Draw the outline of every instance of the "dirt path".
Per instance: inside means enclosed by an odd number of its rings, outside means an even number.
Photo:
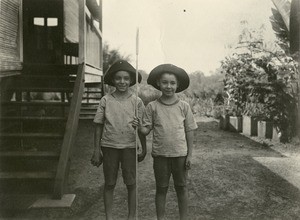
[[[189,173],[190,178],[189,183],[189,196],[190,200],[189,209],[191,219],[300,219],[300,193],[298,189],[254,160],[253,157],[283,157],[279,153],[263,146],[242,135],[219,130],[217,122],[201,122],[195,136],[195,150],[192,170]],[[155,219],[154,197],[155,191],[155,184],[153,180],[153,172],[151,168],[151,159],[150,155],[145,162],[140,165],[140,188],[144,189],[140,191],[139,203],[140,211],[140,219]],[[178,211],[174,187],[170,187],[168,196],[167,211],[167,215],[168,219],[174,219],[178,218]]]
[[[198,123],[199,128],[195,135],[195,150],[192,169],[189,174],[190,178],[188,185],[189,191],[189,214],[191,219],[274,219],[300,219],[300,193],[297,188],[256,161],[252,157],[284,157],[280,153],[262,145],[242,135],[219,130],[217,122],[213,121],[207,121]],[[78,194],[71,210],[34,210],[15,217],[21,219],[105,219],[102,193],[102,186],[103,182],[102,167],[98,169],[90,166],[89,162],[92,151],[92,123],[82,122],[79,129],[77,142],[70,174],[70,192]],[[155,186],[152,165],[152,160],[149,149],[146,160],[139,164],[139,219],[155,219],[155,208],[154,204]],[[114,207],[115,219],[126,219],[126,189],[120,177],[115,194],[115,202]],[[172,181],[168,192],[166,208],[167,219],[178,219],[177,201]],[[151,145],[150,139],[147,144]]]

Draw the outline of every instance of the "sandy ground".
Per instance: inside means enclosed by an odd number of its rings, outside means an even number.
[[[189,213],[190,219],[260,219],[300,219],[300,191],[286,180],[258,162],[255,158],[282,158],[288,156],[292,149],[292,154],[296,154],[297,148],[269,142],[267,144],[262,141],[244,136],[240,134],[219,130],[217,121],[205,118],[199,118],[198,129],[195,133],[195,148],[192,169],[189,173],[188,187],[189,191]],[[93,148],[93,130],[92,123],[84,121],[80,123],[70,174],[69,183],[70,187],[69,192],[77,195],[72,207],[68,209],[33,209],[16,212],[7,219],[105,219],[102,193],[103,185],[103,179],[102,168],[95,168],[90,165],[90,159]],[[139,163],[138,184],[139,204],[138,213],[139,219],[156,219],[154,202],[155,186],[152,167],[151,148],[151,139],[148,138],[148,154],[144,161]],[[115,194],[114,207],[115,219],[126,219],[127,211],[127,195],[126,188],[122,182],[122,178],[119,178]],[[177,200],[172,180],[167,197],[166,214],[167,219],[178,219],[178,213]]]

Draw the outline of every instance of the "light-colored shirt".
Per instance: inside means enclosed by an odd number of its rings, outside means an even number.
[[[135,110],[136,96],[132,94],[127,98],[121,99],[114,97],[113,94],[107,94],[100,100],[94,120],[95,123],[99,123],[104,125],[103,130],[101,142],[101,146],[105,147],[109,147],[118,149],[131,148],[135,148],[136,144],[136,135],[135,130],[132,126],[133,119],[135,115]],[[141,118],[145,109],[142,99],[138,98],[138,114],[139,118]]]
[[[187,149],[186,132],[196,129],[197,125],[195,121],[190,107],[188,103],[180,100],[171,105],[164,104],[158,98],[158,100],[151,102],[147,105],[143,119],[143,126],[147,126],[153,131],[153,135],[152,156],[159,156],[172,157],[187,156]]]

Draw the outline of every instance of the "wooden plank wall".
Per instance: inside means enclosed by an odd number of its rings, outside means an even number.
[[[101,39],[94,29],[93,31],[93,26],[92,26],[89,21],[86,26],[86,48],[87,52],[86,56],[86,61],[89,65],[90,64],[95,67],[101,68],[101,63],[100,65],[101,57],[101,52],[103,51],[100,51],[101,47]]]
[[[20,20],[19,20],[21,16],[20,12],[21,2],[20,0],[0,0],[0,15],[1,13],[0,20],[0,77],[8,73],[2,73],[3,71],[20,70],[22,69],[22,65],[21,61],[22,57],[20,56],[21,46],[22,41],[20,37]]]

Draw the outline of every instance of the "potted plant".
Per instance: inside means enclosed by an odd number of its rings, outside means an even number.
[[[297,95],[296,91],[292,86],[295,79],[294,74],[291,67],[292,65],[288,62],[282,61],[281,65],[274,67],[270,65],[269,69],[274,69],[273,72],[276,73],[276,77],[269,77],[268,90],[268,94],[266,94],[264,99],[266,107],[265,111],[270,119],[271,117],[273,124],[274,128],[272,129],[273,135],[272,134],[273,139],[277,140],[279,139],[282,143],[289,142],[291,138],[295,135],[295,131],[297,128],[296,124],[297,110]]]
[[[257,129],[258,137],[270,139],[272,139],[273,135],[273,122],[271,121],[266,117],[260,117],[258,121],[258,125]]]
[[[219,124],[219,128],[223,130],[228,130],[229,128],[229,121],[230,113],[230,109],[226,108],[224,108],[223,113],[220,117]]]
[[[278,127],[273,124],[272,133],[272,140],[276,142],[280,141],[281,136],[281,132],[280,132]]]
[[[229,117],[229,130],[231,131],[238,132],[242,132],[242,118],[241,111],[237,108],[234,112],[233,110],[233,115]]]
[[[243,114],[243,134],[245,134],[251,136],[257,136],[257,127],[259,111],[258,108],[258,104],[256,103],[246,103],[245,108]]]

